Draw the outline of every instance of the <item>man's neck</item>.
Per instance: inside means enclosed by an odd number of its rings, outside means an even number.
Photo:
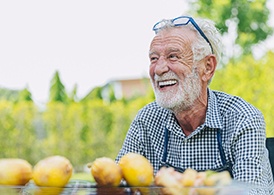
[[[205,122],[207,106],[207,104],[203,104],[199,103],[201,104],[197,104],[188,110],[183,111],[175,113],[175,116],[179,124],[183,131],[186,136],[190,135],[196,128]]]

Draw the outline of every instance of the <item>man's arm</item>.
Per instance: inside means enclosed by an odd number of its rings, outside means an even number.
[[[257,114],[247,120],[242,121],[239,125],[239,129],[237,130],[234,138],[233,148],[232,152],[233,152],[234,163],[233,168],[233,173],[234,179],[245,182],[264,187],[269,189],[273,184],[273,179],[269,161],[268,154],[265,144],[266,137],[265,134],[265,123],[262,114]]]
[[[142,154],[143,148],[143,144],[141,141],[139,128],[140,128],[137,121],[135,119],[131,124],[124,141],[122,147],[119,152],[116,158],[116,162],[119,162],[120,158],[127,153],[132,152]]]

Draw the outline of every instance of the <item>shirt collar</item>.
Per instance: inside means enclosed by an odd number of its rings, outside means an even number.
[[[216,95],[214,94],[212,90],[208,89],[208,105],[206,113],[205,127],[206,126],[210,128],[217,128],[222,129],[222,121],[220,112],[218,107],[218,103]]]

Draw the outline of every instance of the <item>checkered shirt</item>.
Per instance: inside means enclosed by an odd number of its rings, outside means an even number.
[[[225,152],[226,161],[232,162],[232,172],[234,179],[268,187],[274,184],[268,157],[268,152],[265,146],[265,123],[262,113],[256,108],[239,97],[208,89],[208,105],[205,123],[199,126],[194,132],[187,136],[183,133],[181,128],[176,121],[174,114],[170,111],[159,106],[154,102],[147,105],[138,112],[129,129],[122,147],[116,159],[117,163],[125,153],[133,152],[141,154],[147,158],[153,165],[155,174],[159,170],[164,150],[164,137],[165,127],[169,132],[169,137],[166,162],[176,167],[187,168],[192,168],[196,170],[203,170],[221,168],[222,164],[216,136],[217,129],[221,129],[222,145]]]

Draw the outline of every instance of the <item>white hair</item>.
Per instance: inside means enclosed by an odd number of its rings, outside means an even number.
[[[222,50],[223,46],[221,40],[221,35],[217,28],[216,29],[215,24],[213,21],[206,19],[195,19],[196,22],[200,28],[204,33],[208,39],[211,44],[213,51],[213,52],[216,56],[217,62],[218,64],[221,60]],[[197,36],[197,41],[193,43],[192,48],[194,56],[194,59],[200,60],[201,59],[212,52],[210,46],[205,40],[202,36]],[[192,24],[193,27],[191,27],[195,29]]]
[[[221,41],[221,35],[217,28],[215,27],[215,23],[208,19],[204,19],[198,18],[193,20],[195,20],[195,21],[206,36],[212,47],[213,52],[216,56],[217,63],[221,62],[222,49],[223,47]],[[202,37],[190,21],[188,24],[183,26],[178,26],[181,27],[185,27],[189,28],[197,33],[197,39],[192,45],[193,57],[193,61],[195,62],[200,60],[206,56],[212,53],[211,48],[208,42]],[[178,28],[171,24],[170,20],[163,20],[166,22],[165,25],[160,28],[162,29],[157,30],[156,33],[160,32],[163,29],[174,28]]]

